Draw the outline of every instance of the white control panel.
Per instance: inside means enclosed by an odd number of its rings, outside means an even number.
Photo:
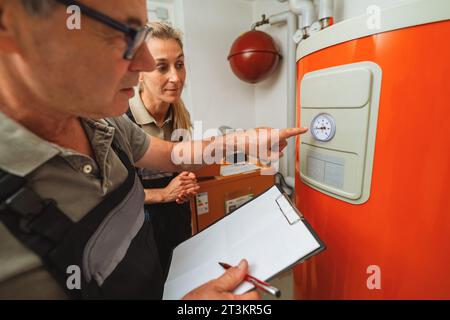
[[[361,62],[347,65],[324,69],[306,74],[301,81],[300,95],[301,99],[300,121],[302,127],[308,127],[310,131],[300,137],[300,175],[303,182],[312,187],[328,195],[353,204],[361,204],[369,200],[373,162],[382,74],[380,66],[372,62]]]

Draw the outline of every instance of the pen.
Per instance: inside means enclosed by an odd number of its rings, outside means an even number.
[[[245,279],[245,281],[249,282],[258,288],[278,298],[279,297],[281,296],[281,291],[277,288],[273,286],[248,274],[247,273],[244,279]],[[228,269],[232,267],[228,263],[219,262],[219,265],[223,267],[224,269]]]

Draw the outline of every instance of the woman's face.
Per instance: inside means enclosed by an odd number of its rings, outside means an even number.
[[[155,39],[151,39],[148,43],[148,47],[154,58],[156,65],[154,71],[151,72],[141,73],[141,79],[144,83],[144,89],[146,92],[156,103],[163,102],[171,104],[176,102],[180,99],[182,92],[186,76],[186,72],[184,62],[184,55],[180,46],[176,40],[172,39],[167,40]]]

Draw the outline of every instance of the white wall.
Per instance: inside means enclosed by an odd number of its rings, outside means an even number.
[[[147,12],[149,21],[162,21],[174,24],[175,18],[175,11],[174,7],[173,2],[172,0],[147,0]],[[166,9],[168,12],[168,17],[167,19],[159,17],[156,10],[161,8]]]
[[[185,50],[188,73],[187,85],[185,89],[190,97],[188,103],[191,114],[193,120],[203,120],[203,129],[216,128],[222,125],[226,125],[236,128],[250,128],[255,126],[254,86],[241,82],[232,74],[227,58],[232,43],[242,32],[250,28],[252,21],[252,6],[251,2],[240,0],[182,0],[184,13]]]
[[[287,126],[287,62],[286,58],[287,56],[287,40],[286,25],[281,25],[273,26],[267,25],[257,29],[266,32],[272,36],[277,44],[283,57],[277,70],[270,78],[260,83],[255,85],[255,116],[256,126],[266,126],[278,128],[282,128]],[[260,21],[262,13],[268,16],[289,10],[286,3],[281,3],[275,0],[258,0],[253,2],[253,13],[254,21]],[[286,158],[280,160],[280,171],[284,173],[286,166]]]

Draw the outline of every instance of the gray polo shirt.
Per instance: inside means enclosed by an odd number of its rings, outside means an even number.
[[[50,198],[56,200],[60,209],[74,222],[79,221],[109,193],[117,188],[127,177],[127,170],[111,147],[114,137],[132,161],[137,162],[148,149],[150,142],[148,135],[126,117],[95,121],[87,119],[82,119],[83,126],[92,146],[96,160],[72,150],[63,148],[40,138],[0,112],[0,169],[21,176],[26,176],[30,187],[43,198]],[[0,223],[0,299],[23,298],[66,298],[65,293],[45,270],[38,256],[26,248],[11,235],[4,225]]]
[[[173,130],[173,116],[172,107],[170,107],[168,114],[161,126],[157,125],[156,121],[146,108],[144,104],[140,95],[140,91],[139,87],[135,87],[135,96],[129,101],[131,113],[132,113],[135,119],[137,124],[147,133],[162,140],[171,141],[171,137]]]

